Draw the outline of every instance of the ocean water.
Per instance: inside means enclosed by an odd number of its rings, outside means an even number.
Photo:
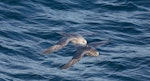
[[[150,0],[0,0],[0,81],[150,81]],[[89,42],[95,42],[104,40],[111,39],[110,43],[106,45],[96,48],[100,52],[100,56],[96,57],[85,56],[77,63],[71,67],[64,70],[60,70],[59,67],[70,60],[74,54],[75,50],[71,43],[62,49],[58,51],[51,54],[44,55],[42,52],[49,47],[56,43],[62,36],[56,33],[60,31],[71,33],[78,33],[82,35]]]

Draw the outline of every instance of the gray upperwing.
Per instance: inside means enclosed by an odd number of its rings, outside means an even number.
[[[67,69],[68,68],[79,61],[80,61],[83,56],[86,52],[84,51],[79,50],[78,52],[78,49],[74,57],[67,63],[60,68],[63,69]]]
[[[60,45],[55,45],[50,47],[42,53],[46,54],[51,53],[57,51],[63,47]]]
[[[89,46],[93,47],[97,48],[96,47],[105,45],[109,43],[111,41],[109,40],[106,40],[98,42],[93,42],[89,44]]]
[[[56,43],[57,44],[50,47],[46,50],[43,52],[45,54],[57,51],[67,45],[70,40],[70,38],[64,37],[62,38]]]

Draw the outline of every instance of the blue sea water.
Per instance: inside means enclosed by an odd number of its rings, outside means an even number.
[[[0,0],[0,81],[150,81],[150,0]],[[75,50],[71,43],[59,51],[51,54],[44,55],[42,52],[49,47],[56,43],[62,36],[56,33],[58,31],[79,33],[83,35],[88,42],[92,42],[104,40],[111,39],[110,43],[101,47],[96,48],[100,52],[100,56],[96,57],[84,56],[82,60],[71,67],[65,70],[60,70],[59,67],[70,60],[74,54]]]

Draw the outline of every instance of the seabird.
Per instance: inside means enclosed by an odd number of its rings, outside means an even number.
[[[70,33],[60,32],[56,32],[59,34],[63,36],[56,44],[50,47],[42,53],[46,54],[51,53],[59,50],[64,47],[70,42],[71,42],[76,45],[77,44],[82,45],[86,45],[87,43],[86,39],[81,36],[80,34]]]
[[[90,43],[90,44],[85,46],[81,46],[77,47],[76,53],[75,54],[71,60],[67,63],[63,65],[60,69],[66,69],[73,65],[74,64],[80,61],[81,59],[84,55],[93,56],[99,56],[99,50],[98,52],[95,48],[98,46],[101,46],[106,44],[109,42],[107,41],[102,41],[100,42],[96,42]]]

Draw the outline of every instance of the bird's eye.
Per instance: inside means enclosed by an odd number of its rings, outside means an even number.
[[[83,41],[84,44],[86,44],[86,41]]]

